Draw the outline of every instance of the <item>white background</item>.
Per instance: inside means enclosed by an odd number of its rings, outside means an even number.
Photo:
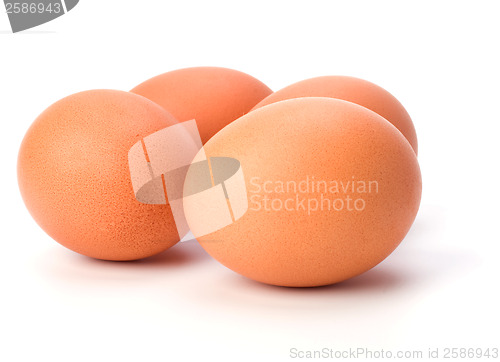
[[[499,192],[500,7],[496,1],[415,1],[216,1],[84,0],[66,16],[24,33],[12,34],[3,7],[0,16],[0,119],[2,127],[1,158],[1,222],[0,361],[203,361],[290,360],[290,349],[311,350],[326,347],[336,349],[366,347],[375,350],[422,350],[458,347],[499,347]],[[359,277],[335,286],[311,289],[278,288],[251,282],[215,262],[194,242],[182,243],[160,255],[140,262],[120,263],[97,261],[73,253],[53,241],[33,222],[20,197],[16,177],[16,157],[23,135],[37,115],[55,101],[74,92],[96,88],[129,89],[152,76],[178,68],[202,65],[225,66],[247,72],[276,90],[296,81],[319,75],[342,74],[367,79],[389,90],[404,104],[414,121],[419,139],[419,156],[423,177],[423,199],[414,227],[397,250],[380,265]]]

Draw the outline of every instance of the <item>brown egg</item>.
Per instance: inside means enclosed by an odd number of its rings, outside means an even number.
[[[405,237],[417,213],[421,195],[421,176],[416,156],[411,146],[397,129],[378,114],[354,103],[328,98],[300,98],[272,104],[251,112],[227,126],[205,145],[206,156],[235,158],[240,161],[247,190],[248,209],[244,215],[227,226],[197,239],[205,250],[224,265],[236,272],[260,282],[282,286],[305,287],[326,285],[342,281],[369,270],[387,257]],[[196,230],[196,219],[190,225]]]
[[[131,92],[141,95],[155,102],[173,114],[179,122],[196,119],[202,142],[206,143],[211,137],[228,124],[248,112],[260,101],[273,92],[264,84],[250,75],[231,69],[215,67],[195,67],[176,70],[152,78],[134,88]]]
[[[340,99],[352,102],[363,106],[379,114],[393,124],[406,138],[412,146],[415,152],[418,153],[417,136],[413,123],[409,115],[403,106],[394,96],[384,89],[368,81],[352,77],[344,76],[324,76],[301,81],[286,87],[270,95],[253,108],[256,109],[269,104],[288,99],[304,97],[328,97]]]
[[[169,205],[145,205],[136,200],[131,183],[128,161],[128,152],[132,145],[151,133],[177,123],[175,118],[162,108],[144,97],[126,92],[111,90],[93,90],[72,95],[53,104],[38,117],[27,132],[20,149],[18,161],[18,183],[26,206],[38,224],[57,242],[78,253],[99,259],[114,260],[130,260],[144,258],[160,252],[175,244],[179,238]]]

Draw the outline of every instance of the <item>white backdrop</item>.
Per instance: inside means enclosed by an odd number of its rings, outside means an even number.
[[[294,360],[291,348],[301,350],[367,348],[376,351],[424,351],[449,348],[499,348],[498,278],[499,274],[499,163],[500,29],[498,1],[412,1],[166,1],[84,0],[65,16],[27,32],[12,34],[3,7],[0,16],[0,117],[3,127],[0,157],[2,164],[1,236],[0,361],[198,361]],[[412,116],[419,140],[419,157],[423,178],[423,198],[416,222],[401,246],[380,265],[359,277],[335,286],[312,289],[277,288],[252,282],[216,263],[194,242],[182,243],[158,256],[140,262],[114,263],[92,260],[65,249],[45,234],[33,221],[21,200],[16,181],[16,157],[23,135],[35,117],[56,100],[75,92],[96,88],[129,89],[152,76],[180,67],[211,65],[235,68],[259,78],[274,90],[308,77],[336,74],[351,75],[369,80],[393,92]]]

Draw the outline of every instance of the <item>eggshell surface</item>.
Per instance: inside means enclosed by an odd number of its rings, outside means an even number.
[[[299,98],[271,104],[251,112],[230,124],[212,138],[204,147],[208,157],[231,157],[240,161],[247,189],[248,210],[241,218],[228,226],[198,239],[205,250],[225,266],[240,274],[256,281],[280,286],[307,287],[326,285],[342,281],[369,270],[387,257],[405,237],[417,213],[421,195],[421,176],[416,156],[411,146],[397,129],[378,114],[354,103],[328,98]],[[337,199],[344,199],[342,208],[339,203]],[[350,210],[347,200],[349,196],[351,200]]]
[[[389,92],[377,85],[368,81],[354,77],[342,76],[323,76],[297,82],[278,91],[272,94],[257,104],[254,109],[276,102],[288,99],[304,97],[329,97],[349,101],[363,106],[379,114],[393,124],[406,138],[411,145],[416,153],[418,153],[418,145],[416,132],[412,121],[408,113],[401,103]]]
[[[151,133],[177,123],[175,118],[159,106],[144,97],[126,92],[110,90],[95,90],[78,93],[65,98],[52,105],[37,118],[28,131],[22,143],[18,158],[18,181],[22,196],[29,211],[40,226],[54,239],[71,250],[90,257],[109,260],[131,260],[144,258],[163,251],[180,240],[169,206],[141,204],[135,197],[131,184],[127,154],[132,145]]]
[[[260,101],[272,93],[271,89],[255,78],[247,74],[231,69],[216,67],[193,67],[168,72],[152,78],[135,87],[131,92],[141,95],[157,103],[176,117],[179,122],[196,119],[202,142],[206,143],[211,137],[226,125],[248,112]]]

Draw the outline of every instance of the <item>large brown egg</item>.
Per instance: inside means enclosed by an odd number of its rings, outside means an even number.
[[[286,87],[270,95],[253,108],[256,109],[269,104],[288,99],[304,97],[329,97],[349,101],[363,106],[379,114],[393,124],[406,138],[411,145],[416,153],[418,153],[417,135],[412,121],[408,113],[400,102],[389,92],[377,85],[362,79],[345,76],[322,76],[301,81]]]
[[[136,200],[132,186],[128,162],[128,151],[134,144],[152,133],[176,123],[175,118],[162,108],[146,98],[131,93],[111,90],[93,90],[72,95],[53,104],[38,117],[29,129],[21,145],[18,160],[18,181],[22,196],[29,211],[38,224],[55,240],[73,251],[95,258],[111,260],[130,260],[144,258],[163,251],[180,240],[169,205],[146,205]]]
[[[205,146],[207,156],[239,159],[246,186],[248,208],[245,214],[227,226],[198,238],[199,242],[210,255],[235,272],[260,282],[283,286],[305,287],[326,285],[342,281],[369,270],[387,257],[405,237],[417,213],[421,195],[421,175],[415,152],[400,132],[382,117],[369,109],[350,102],[328,98],[300,98],[274,103],[251,112],[227,126],[212,138]],[[191,230],[197,230],[197,218],[191,218]],[[197,212],[196,207],[186,207],[186,213]],[[228,209],[234,196],[228,198]]]
[[[230,69],[217,67],[195,67],[181,69],[165,73],[152,78],[135,87],[131,92],[141,95],[155,102],[173,114],[180,122],[196,119],[202,142],[206,143],[211,137],[228,124],[248,112],[260,101],[272,93],[267,86],[255,78],[242,72]]]

